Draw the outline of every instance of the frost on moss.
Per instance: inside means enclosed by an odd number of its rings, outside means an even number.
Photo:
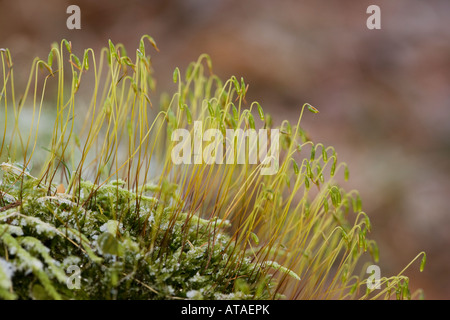
[[[0,212],[0,298],[7,299],[166,299],[177,298],[202,299],[269,298],[270,284],[267,275],[247,257],[240,255],[224,231],[218,229],[216,221],[211,221],[174,211],[169,202],[165,202],[163,210],[145,187],[147,193],[138,195],[120,187],[116,182],[99,186],[83,181],[70,199],[66,194],[47,195],[50,187],[32,177],[21,174],[4,165],[0,189],[8,197],[2,197],[0,207],[7,209]],[[79,266],[81,273],[80,289],[69,289],[67,285],[72,274],[66,271],[72,265]],[[22,199],[20,206],[14,206],[16,199]],[[171,199],[170,193],[164,198]]]
[[[369,279],[362,266],[378,262],[378,250],[375,242],[369,239],[370,220],[363,210],[357,190],[346,191],[339,186],[337,174],[344,169],[344,181],[350,177],[347,165],[339,161],[335,149],[310,140],[300,125],[305,109],[317,114],[317,109],[307,103],[302,106],[296,125],[286,119],[275,129],[271,117],[258,102],[247,103],[246,98],[248,84],[234,76],[224,82],[214,74],[210,57],[204,53],[182,73],[177,67],[172,76],[177,88],[173,95],[161,94],[159,103],[155,101],[152,61],[145,49],[145,40],[156,48],[153,38],[146,35],[141,38],[135,57],[128,55],[123,45],[111,43],[97,55],[88,48],[81,59],[73,53],[71,43],[66,40],[53,44],[47,60],[35,59],[30,79],[21,98],[12,91],[14,69],[9,49],[1,49],[0,80],[0,112],[4,112],[6,126],[0,139],[0,208],[0,298],[71,299],[249,299],[286,297],[293,299],[347,299],[410,298],[408,283],[403,273],[423,252],[416,256],[398,276],[381,278],[381,290],[366,290]],[[274,175],[261,174],[265,162],[224,164],[230,153],[226,149],[218,163],[174,163],[172,153],[176,145],[172,135],[177,128],[198,138],[198,131],[219,130],[225,137],[227,130],[255,130],[266,128],[272,145],[272,133],[279,132],[279,164]],[[36,122],[24,131],[20,119],[25,110],[32,110]],[[47,81],[59,86],[52,101],[45,89]],[[194,159],[210,149],[212,144],[196,149],[194,140]],[[53,127],[44,125],[44,114],[55,116]],[[45,112],[46,103],[55,102],[57,111]],[[89,95],[91,103],[85,109],[82,103]],[[43,146],[48,155],[41,159]],[[203,125],[196,131],[196,120]],[[243,147],[250,152],[249,141]],[[39,130],[46,127],[44,137]]]

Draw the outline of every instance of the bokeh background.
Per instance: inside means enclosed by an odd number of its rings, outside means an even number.
[[[248,101],[258,100],[266,111],[272,114],[277,125],[284,119],[297,120],[302,103],[309,102],[320,110],[319,115],[306,115],[302,124],[313,141],[335,146],[341,160],[348,163],[352,175],[346,187],[360,190],[365,210],[371,218],[373,225],[372,237],[379,243],[381,275],[395,275],[422,250],[427,252],[427,265],[424,273],[419,273],[419,260],[405,274],[411,277],[411,289],[423,288],[427,299],[450,299],[450,160],[450,14],[450,0],[402,0],[390,1],[318,0],[276,1],[254,0],[117,0],[76,1],[46,0],[0,0],[0,47],[7,47],[12,51],[16,72],[27,76],[34,56],[46,58],[52,42],[65,38],[71,41],[76,53],[88,47],[97,49],[107,45],[107,41],[122,42],[130,51],[136,49],[141,35],[148,34],[154,37],[161,52],[152,54],[158,91],[175,91],[171,74],[176,66],[183,70],[202,53],[208,53],[213,61],[214,72],[223,78],[233,75],[244,78],[249,85]],[[382,30],[367,30],[366,25],[366,9],[371,3],[381,6]],[[67,30],[66,25],[66,9],[71,3],[81,7],[81,30]]]

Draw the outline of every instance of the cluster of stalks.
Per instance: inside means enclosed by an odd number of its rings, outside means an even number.
[[[336,183],[335,175],[350,176],[346,164],[339,162],[334,148],[311,142],[299,125],[304,111],[319,112],[313,106],[305,103],[295,124],[284,120],[279,128],[280,157],[278,171],[270,176],[260,174],[264,164],[212,163],[175,164],[171,158],[173,148],[172,133],[177,129],[185,129],[194,134],[194,121],[201,121],[203,131],[216,128],[225,134],[226,129],[255,130],[259,128],[274,130],[271,116],[265,112],[258,102],[246,103],[248,85],[234,76],[224,82],[213,74],[210,58],[205,54],[189,65],[184,74],[176,67],[173,76],[176,93],[155,99],[151,57],[147,53],[146,42],[158,50],[152,37],[143,36],[133,59],[121,44],[110,43],[97,57],[92,49],[85,50],[81,58],[76,57],[68,40],[53,44],[47,60],[35,58],[24,92],[18,95],[14,83],[14,66],[9,49],[1,49],[0,116],[0,180],[0,298],[105,299],[346,299],[411,298],[421,293],[410,294],[408,279],[403,270],[396,276],[380,278],[380,289],[371,289],[372,279],[366,272],[368,266],[379,262],[376,242],[367,238],[371,228],[369,217],[363,212],[360,196],[354,189],[348,192]],[[72,265],[81,269],[79,287],[72,287],[74,279],[68,271]],[[425,262],[425,253],[420,253],[407,267],[422,256],[421,271]]]

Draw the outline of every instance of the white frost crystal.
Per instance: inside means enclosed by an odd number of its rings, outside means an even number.
[[[5,288],[5,289],[9,288],[12,284],[11,279],[15,271],[14,265],[13,265],[4,259],[0,257],[0,288]]]
[[[198,296],[200,295],[201,297],[201,293],[197,290],[191,290],[187,292],[186,293],[186,297],[189,299],[194,299]]]
[[[108,232],[114,235],[116,234],[118,230],[122,232],[123,232],[123,225],[121,222],[119,225],[119,222],[115,220],[108,220],[107,222],[100,227],[100,231],[103,232]]]
[[[17,201],[15,197],[8,194],[6,192],[0,191],[0,198],[7,203],[13,203]],[[1,181],[0,183],[1,185]]]
[[[2,232],[6,232],[12,235],[22,236],[24,234],[22,229],[18,226],[10,225],[3,225],[1,229],[0,229]]]

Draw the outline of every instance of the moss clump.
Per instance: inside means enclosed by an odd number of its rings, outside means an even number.
[[[305,102],[296,123],[285,120],[277,128],[259,103],[245,101],[249,85],[233,76],[224,82],[214,74],[209,56],[204,54],[188,66],[184,75],[177,67],[173,74],[174,94],[161,94],[158,104],[153,95],[154,85],[151,58],[146,52],[146,41],[157,49],[152,37],[142,36],[134,58],[128,54],[123,45],[110,42],[97,56],[92,49],[86,49],[81,59],[73,53],[71,43],[66,40],[53,44],[47,60],[35,58],[25,90],[19,97],[14,85],[14,68],[9,50],[0,48],[0,107],[5,125],[0,141],[0,272],[0,298],[105,299],[230,299],[234,298],[347,299],[410,298],[409,279],[402,274],[416,260],[425,255],[421,252],[397,276],[381,277],[379,289],[373,289],[366,267],[379,262],[376,242],[368,238],[372,225],[356,190],[346,191],[338,183],[342,170],[345,181],[350,177],[347,165],[339,161],[336,149],[311,142],[300,125],[305,110],[317,114],[318,110]],[[235,132],[247,131],[248,137],[236,144],[225,141],[229,129]],[[181,150],[177,132],[194,139],[183,138],[182,161],[172,153]],[[211,146],[214,151],[216,162],[196,161],[198,155],[211,159]],[[30,110],[31,121],[24,129],[23,110]],[[248,152],[248,161],[238,161],[238,149]],[[260,162],[250,161],[250,149],[255,153],[257,148]],[[258,137],[262,127],[268,139],[256,141],[250,137]],[[54,117],[53,127],[41,119]],[[207,137],[207,133],[215,132],[214,144]],[[261,151],[270,148],[270,156],[265,157]],[[268,163],[274,171],[263,173]],[[77,283],[77,272],[81,272],[81,282]]]
[[[261,268],[247,257],[239,257],[230,239],[222,229],[227,226],[226,221],[193,218],[184,213],[177,213],[171,205],[173,190],[176,186],[165,183],[161,189],[153,188],[155,194],[165,193],[166,203],[159,203],[149,191],[138,197],[133,193],[121,187],[121,181],[116,181],[100,186],[84,181],[75,193],[79,195],[75,200],[63,193],[47,196],[49,191],[57,188],[44,184],[30,175],[21,175],[19,167],[3,163],[0,189],[2,193],[0,208],[9,208],[0,212],[0,257],[8,257],[0,259],[0,294],[1,298],[72,299],[158,299],[193,298],[197,299],[250,298],[268,298],[270,289],[269,278],[261,273]],[[80,288],[68,289],[76,280],[68,270],[70,266],[78,266],[81,272]],[[154,221],[159,221],[157,228]]]

